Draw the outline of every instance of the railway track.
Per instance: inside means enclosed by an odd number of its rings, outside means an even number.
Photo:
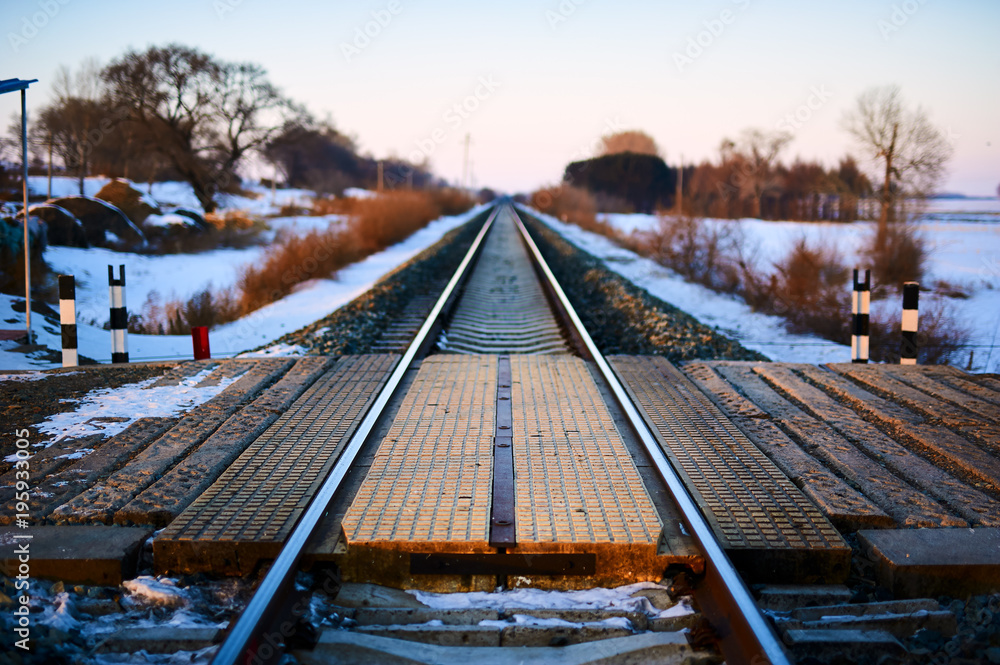
[[[699,648],[718,649],[728,663],[788,663],[784,650],[662,446],[645,408],[598,350],[541,255],[513,205],[505,201],[496,204],[489,219],[353,433],[213,660],[217,664],[263,662],[277,655],[274,636],[298,597],[293,582],[310,546],[322,539],[335,505],[349,506],[341,520],[348,547],[362,563],[345,563],[345,573],[359,578],[369,574],[369,562],[409,556],[409,579],[458,580],[459,588],[477,579],[524,586],[576,579],[635,582],[643,565],[662,568],[663,559],[645,554],[634,561],[608,562],[640,548],[634,543],[615,550],[625,531],[645,528],[659,554],[671,523],[679,530],[677,537],[697,549],[673,560],[690,562],[686,576],[709,628],[695,631]],[[567,506],[568,511],[627,510],[618,493],[632,493],[640,514],[624,517],[608,538],[593,537],[595,519],[587,516],[591,542],[574,536],[575,545],[546,550],[545,538],[532,542],[529,533],[560,528],[558,515],[548,527],[534,503],[538,495],[555,490],[532,460],[535,442],[519,431],[538,418],[539,432],[552,427],[542,412],[571,411],[577,403],[586,416],[576,428],[602,429],[598,466],[572,449],[574,430],[566,429],[565,460],[577,456],[575,471],[586,508]],[[548,616],[592,627],[605,648],[643,660],[656,660],[666,647],[684,638],[647,633],[629,638],[599,624],[600,616],[578,612]],[[435,497],[412,493],[413,479],[398,468],[414,456],[431,455],[419,472],[436,478],[434,453],[462,457],[475,439],[493,466],[484,472],[447,466]],[[436,502],[430,513],[453,500],[451,517],[442,518],[448,533],[432,551],[396,541],[402,518],[392,512],[394,506],[415,506],[405,525],[410,534],[422,527],[421,501]],[[461,380],[471,397],[436,415],[429,394]],[[559,626],[541,629],[536,624],[530,644],[558,644]],[[594,651],[565,649],[566,662],[591,662]],[[449,499],[451,482],[469,483],[467,493]],[[629,449],[616,439],[613,418],[626,433]],[[305,658],[311,662],[336,662],[318,651]],[[363,457],[372,465],[367,477],[355,467]],[[396,609],[379,620],[403,624]],[[419,449],[405,447],[422,436],[431,443]],[[570,515],[569,528],[579,530],[584,518]],[[441,614],[423,612],[424,621],[441,623]],[[445,429],[467,427],[450,440]],[[335,638],[318,641],[337,652]],[[465,659],[479,652],[453,652],[456,658]],[[378,531],[394,519],[393,533]],[[537,659],[553,657],[543,649],[534,654]],[[446,656],[426,653],[427,662]],[[670,499],[651,500],[665,491]],[[383,658],[402,657],[385,650]]]

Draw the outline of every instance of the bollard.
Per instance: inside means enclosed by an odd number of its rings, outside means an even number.
[[[871,283],[869,270],[864,270],[864,282],[859,282],[859,269],[854,269],[853,273],[852,324],[852,337],[851,342],[853,363],[867,363],[869,356],[869,328],[870,294]]]
[[[59,291],[59,301],[62,345],[62,367],[73,367],[78,366],[78,351],[75,298],[75,279],[73,275],[59,275],[58,279]]]
[[[112,339],[112,363],[129,363],[129,356],[127,346],[127,322],[128,318],[125,297],[125,276],[124,265],[119,265],[119,279],[114,279],[113,267],[108,265],[110,304],[110,324]]]
[[[919,286],[918,282],[905,282],[903,289],[902,336],[900,351],[900,365],[916,365],[918,347],[917,342]]]
[[[209,359],[211,357],[210,352],[208,327],[204,326],[195,326],[191,328],[194,359],[197,360]]]

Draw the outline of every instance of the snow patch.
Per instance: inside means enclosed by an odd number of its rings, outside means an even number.
[[[420,602],[434,609],[469,609],[480,608],[501,610],[518,609],[610,609],[638,612],[658,616],[659,612],[645,596],[632,596],[639,591],[649,589],[668,590],[663,586],[650,582],[642,582],[615,588],[597,588],[573,591],[551,591],[529,588],[515,589],[496,592],[436,593],[408,590]]]
[[[111,389],[104,388],[92,390],[82,397],[76,411],[54,414],[36,426],[41,432],[56,437],[48,445],[64,439],[73,439],[94,434],[110,437],[119,433],[141,417],[171,417],[191,409],[212,398],[236,381],[238,377],[223,378],[215,385],[196,387],[199,383],[210,376],[217,368],[208,368],[171,386],[151,386],[162,377],[157,377]]]
[[[186,589],[177,587],[177,580],[165,577],[140,576],[132,580],[123,581],[122,585],[129,593],[124,599],[128,604],[151,605],[173,608],[179,608],[187,606],[190,601]],[[183,616],[180,624],[168,624],[171,625],[182,625],[187,619]],[[171,618],[173,622],[176,616]]]

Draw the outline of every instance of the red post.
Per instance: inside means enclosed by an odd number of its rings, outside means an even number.
[[[204,326],[193,326],[191,330],[195,360],[208,359],[210,358],[209,334],[208,327]]]

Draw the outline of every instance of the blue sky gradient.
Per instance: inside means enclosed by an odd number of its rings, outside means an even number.
[[[514,0],[502,3],[388,0],[330,3],[252,0],[177,0],[170,2],[55,0],[4,0],[0,5],[0,78],[39,78],[29,93],[29,110],[47,102],[55,69],[93,56],[104,63],[128,50],[180,41],[228,60],[251,60],[264,65],[275,83],[321,118],[329,115],[340,130],[355,136],[362,150],[378,156],[428,157],[437,174],[456,182],[462,173],[462,139],[471,133],[474,183],[514,192],[558,181],[567,162],[590,156],[599,137],[615,128],[642,129],[654,137],[671,164],[717,158],[720,141],[749,127],[793,129],[795,138],[782,158],[799,156],[832,165],[844,154],[857,151],[841,127],[842,116],[866,87],[896,83],[911,104],[923,106],[955,144],[944,189],[975,195],[995,195],[1000,178],[1000,4],[993,0],[940,0],[808,2],[751,0],[700,2],[611,2],[607,0]],[[5,124],[20,109],[16,94],[0,97],[0,119]],[[392,18],[365,42],[354,40],[374,16]]]

